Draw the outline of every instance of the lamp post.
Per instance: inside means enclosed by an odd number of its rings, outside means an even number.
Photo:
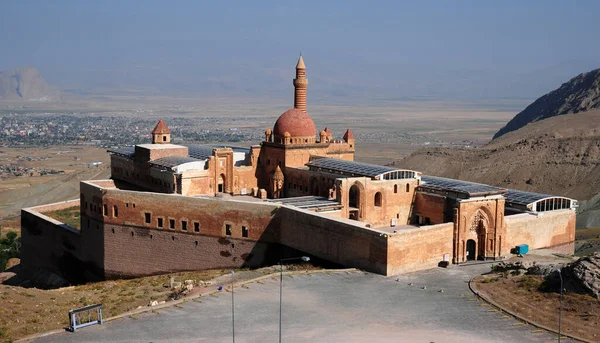
[[[282,341],[282,284],[283,272],[282,263],[285,261],[301,260],[305,262],[311,261],[309,260],[311,259],[307,256],[301,256],[303,257],[299,257],[280,259],[279,263],[280,267],[280,299],[279,314],[279,343],[283,342]]]
[[[558,332],[558,342],[560,343],[561,341],[561,326],[562,312],[562,308],[563,288],[563,282],[562,273],[560,268],[558,268],[557,271],[559,275],[560,279],[560,298],[559,313]]]
[[[234,270],[231,270],[231,276],[232,278],[231,283],[232,303],[232,335],[233,343],[235,343],[235,330],[234,303]]]

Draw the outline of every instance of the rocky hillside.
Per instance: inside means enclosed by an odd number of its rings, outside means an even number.
[[[584,113],[564,115],[533,123],[517,131],[509,133],[481,148],[429,148],[420,150],[395,163],[405,168],[418,170],[428,174],[475,181],[505,187],[567,196],[582,200],[591,198],[600,191],[600,109]]]
[[[37,100],[41,101],[50,100],[57,100],[59,97],[59,92],[55,90],[47,84],[37,69],[32,67],[25,67],[0,71],[0,100]]]
[[[573,113],[585,112],[593,109],[600,108],[600,69],[596,69],[592,71],[578,75],[565,83],[559,88],[541,97],[515,116],[506,126],[501,129],[494,135],[494,139],[521,128],[530,123],[555,116]]]
[[[536,122],[501,137],[480,148],[429,148],[420,150],[395,164],[401,167],[421,171],[426,174],[479,182],[504,187],[570,197],[581,200],[578,218],[578,227],[600,227],[600,186],[600,109],[582,113],[559,116]]]

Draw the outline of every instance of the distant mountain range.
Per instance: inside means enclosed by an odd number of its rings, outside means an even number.
[[[600,108],[600,69],[596,69],[589,72],[580,74],[562,85],[557,89],[539,98],[534,102],[519,113],[501,129],[494,136],[495,139],[509,132],[517,130],[530,123],[555,116],[573,113],[585,112],[596,108]]]
[[[45,82],[38,69],[31,67],[25,67],[23,68],[11,69],[0,71],[0,100],[9,100],[13,101],[26,100],[34,100],[41,101],[56,100],[60,99],[60,93]]]

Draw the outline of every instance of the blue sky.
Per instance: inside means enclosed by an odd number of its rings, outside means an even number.
[[[81,89],[130,89],[224,95],[259,94],[279,96],[279,90],[289,88],[296,58],[301,50],[306,59],[312,90],[335,96],[351,96],[434,97],[465,99],[517,97],[532,97],[555,88],[578,73],[600,67],[600,46],[597,42],[597,34],[600,30],[600,1],[235,1],[52,1],[2,0],[0,4],[0,69],[31,65],[39,68],[48,81],[62,88]]]

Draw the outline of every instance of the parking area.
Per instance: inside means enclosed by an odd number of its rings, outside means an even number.
[[[283,309],[282,340],[286,342],[533,342],[554,342],[557,336],[525,324],[476,299],[468,289],[468,281],[472,276],[489,270],[489,263],[446,269],[441,268],[407,274],[395,277],[386,277],[358,271],[339,273],[285,276],[283,280]],[[38,342],[232,342],[232,320],[231,293],[225,291],[215,296],[202,297],[179,305],[82,329],[74,333],[63,333],[41,338]],[[275,277],[235,289],[235,341],[240,342],[277,342],[279,326],[279,278]]]

